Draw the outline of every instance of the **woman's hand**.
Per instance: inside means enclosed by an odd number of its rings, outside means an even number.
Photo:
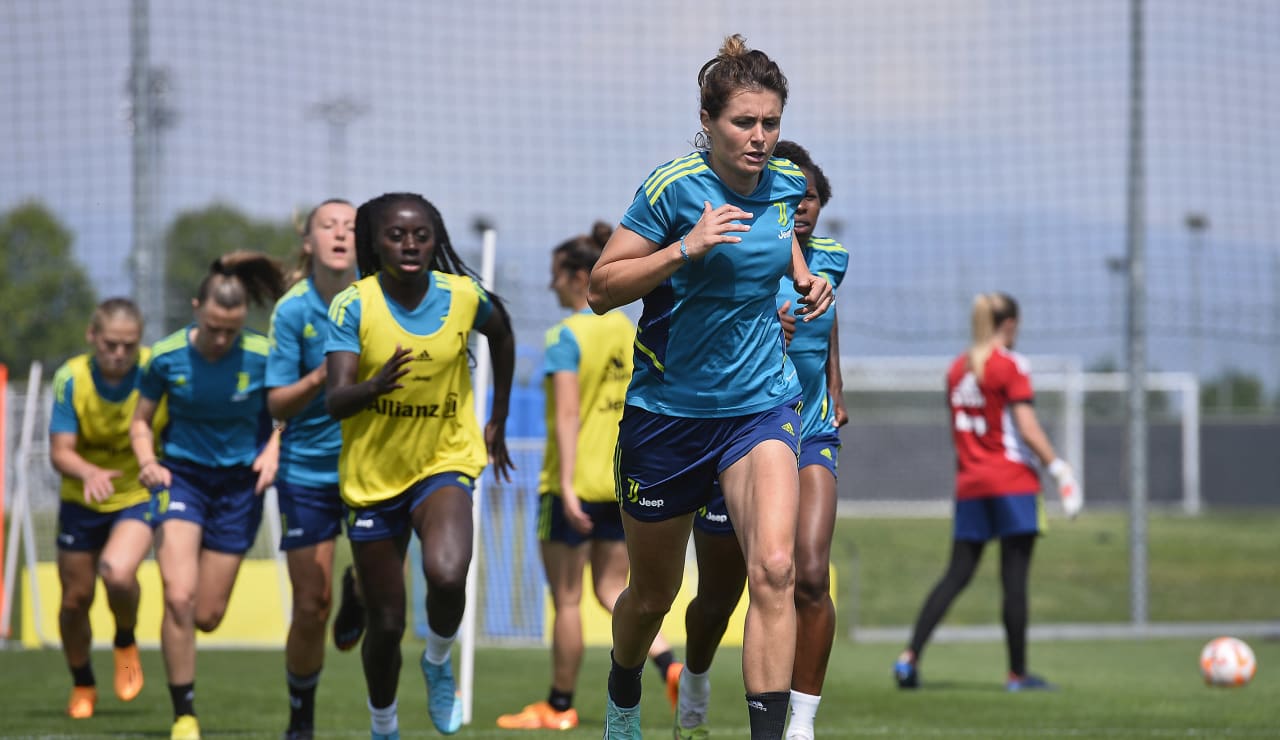
[[[489,457],[489,463],[492,467],[495,477],[508,483],[512,480],[511,473],[515,468],[508,451],[505,440],[505,421],[497,421],[491,420],[485,426],[484,435]]]
[[[825,278],[808,273],[797,276],[794,281],[794,287],[801,296],[799,302],[804,305],[796,312],[807,322],[825,313],[834,304],[834,292],[830,284]]]
[[[583,535],[589,534],[593,528],[593,522],[582,509],[581,502],[572,490],[563,490],[561,495],[565,517],[571,528]]]
[[[171,471],[156,460],[153,459],[140,467],[139,474],[139,482],[149,490],[162,489],[167,490],[171,484]]]
[[[112,481],[122,476],[122,471],[100,468],[95,466],[83,477],[84,499],[87,504],[100,503],[108,500],[115,491]]]
[[[370,378],[370,382],[376,396],[381,396],[403,387],[399,382],[409,371],[406,365],[410,362],[411,349],[402,347],[398,343],[395,351],[379,371]]]
[[[718,244],[741,243],[741,237],[734,235],[734,232],[748,232],[751,227],[746,223],[735,223],[735,221],[749,221],[754,215],[735,206],[726,204],[712,210],[710,201],[704,201],[704,210],[698,221],[683,239],[684,251],[690,261],[701,259]]]

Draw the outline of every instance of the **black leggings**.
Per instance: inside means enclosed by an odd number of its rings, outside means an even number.
[[[1026,636],[1028,621],[1028,584],[1030,563],[1036,535],[1026,534],[1001,538],[1001,577],[1003,593],[1002,615],[1006,636],[1010,672],[1019,675],[1026,674]],[[953,542],[951,558],[945,573],[928,596],[918,617],[909,647],[918,660],[929,637],[945,615],[954,600],[970,581],[980,561],[986,542],[957,541]]]

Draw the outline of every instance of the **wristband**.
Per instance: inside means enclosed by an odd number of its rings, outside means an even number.
[[[1061,458],[1057,458],[1048,465],[1048,471],[1053,477],[1057,478],[1069,471],[1069,466]]]
[[[687,234],[681,238],[679,244],[679,250],[683,261],[687,263],[691,261],[691,259],[687,251],[685,240],[687,238]]]

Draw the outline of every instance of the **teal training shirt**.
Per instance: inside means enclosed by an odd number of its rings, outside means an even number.
[[[211,467],[228,467],[251,464],[269,437],[271,427],[265,401],[265,380],[268,349],[268,337],[251,330],[243,330],[236,344],[215,362],[206,361],[188,340],[192,325],[171,334],[153,346],[151,362],[143,375],[139,388],[141,395],[155,402],[168,395],[169,422],[162,433],[164,456]]]
[[[715,208],[729,203],[752,214],[749,232],[733,232],[742,242],[717,245],[701,259],[684,265],[668,280],[645,296],[634,351],[635,367],[626,402],[663,415],[695,418],[746,415],[775,407],[800,395],[800,387],[786,353],[775,304],[779,280],[790,267],[793,239],[793,215],[807,184],[802,172],[787,159],[770,158],[754,191],[747,197],[734,192],[711,170],[706,152],[695,152],[658,167],[640,187],[621,224],[661,247],[682,239],[700,219],[705,200]]]
[[[266,373],[266,385],[268,389],[292,385],[325,362],[324,346],[328,328],[328,307],[317,292],[311,277],[297,283],[277,302],[273,311],[269,335],[270,347]],[[278,479],[291,484],[315,488],[337,485],[338,480],[338,458],[342,442],[340,423],[329,416],[325,406],[325,396],[323,388],[298,414],[287,420],[281,443]]]
[[[830,333],[835,322],[836,312],[834,305],[823,314],[806,323],[797,316],[796,331],[787,349],[787,354],[794,365],[802,388],[802,440],[811,438],[816,434],[828,434],[836,430],[831,421],[834,415],[833,401],[828,391],[826,366],[830,348]],[[848,267],[848,253],[843,246],[829,238],[811,237],[803,252],[811,273],[826,279],[834,289],[842,282]],[[792,280],[784,276],[780,282],[776,303],[779,310],[786,301],[792,303],[788,311],[793,314],[801,305]]]

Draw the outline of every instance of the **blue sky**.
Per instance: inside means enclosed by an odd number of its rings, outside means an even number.
[[[1123,253],[1128,71],[1128,4],[1117,0],[874,0],[777,3],[652,1],[603,5],[587,0],[449,3],[251,2],[152,2],[152,63],[169,74],[176,123],[162,138],[161,219],[220,200],[266,218],[287,219],[293,210],[337,194],[358,202],[391,189],[422,192],[440,207],[459,246],[474,248],[471,220],[484,214],[500,228],[499,289],[518,307],[520,341],[534,347],[559,314],[545,286],[549,248],[598,219],[617,222],[640,181],[655,165],[685,153],[697,125],[696,73],[727,33],[738,32],[780,62],[792,85],[782,133],[808,147],[834,184],[822,223],[854,253],[849,279],[840,294],[843,351],[856,354],[951,354],[964,346],[970,295],[999,288],[1021,297],[1026,313],[1023,348],[1037,354],[1080,354],[1087,363],[1120,353],[1119,285],[1105,261]],[[1280,269],[1277,265],[1280,153],[1280,5],[1259,0],[1223,4],[1168,0],[1148,3],[1147,141],[1152,363],[1162,368],[1214,370],[1235,363],[1272,379],[1280,376]],[[0,82],[9,100],[0,120],[6,176],[0,183],[0,209],[34,197],[49,204],[77,235],[76,250],[104,295],[128,284],[126,259],[131,241],[128,103],[129,1],[0,0]],[[317,103],[343,96],[365,109],[346,129],[345,186],[335,194],[327,128],[314,112]],[[1188,212],[1205,213],[1209,224],[1197,244],[1184,225]]]

